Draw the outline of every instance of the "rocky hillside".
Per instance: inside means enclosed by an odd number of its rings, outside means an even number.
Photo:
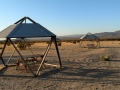
[[[99,33],[95,33],[95,35],[101,38],[120,38],[120,30],[113,32],[105,32]]]

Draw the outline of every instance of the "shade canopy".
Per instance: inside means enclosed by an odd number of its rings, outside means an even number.
[[[80,38],[80,46],[81,48],[83,44],[83,47],[92,48],[100,48],[100,41],[99,37],[98,37],[93,34],[91,34],[90,32]],[[89,45],[86,41],[86,40],[89,41],[91,41],[92,44],[90,44],[90,42],[89,43]],[[86,42],[83,43],[84,40]],[[97,43],[92,42],[95,41]],[[86,43],[86,44],[85,45],[85,43]]]
[[[15,51],[17,51],[18,55],[19,54],[21,62],[23,62],[24,67],[27,67],[26,69],[27,71],[27,68],[29,69],[34,76],[36,76],[40,74],[40,69],[41,71],[42,66],[47,55],[49,50],[50,50],[51,44],[54,43],[57,54],[59,61],[59,68],[63,67],[62,66],[60,57],[58,48],[56,40],[56,35],[51,32],[47,29],[41,25],[37,23],[28,17],[25,17],[21,19],[12,25],[11,25],[0,32],[0,38],[6,38],[6,41],[0,54],[0,58],[2,61],[4,65],[4,66],[8,66],[8,63],[9,61],[12,57]],[[15,45],[11,39],[12,38],[20,38],[20,40],[18,44],[18,46],[21,42],[23,40],[26,46],[28,46],[28,47],[32,53],[32,58],[33,56],[35,60],[37,58],[33,55],[35,55],[29,47],[27,43],[26,44],[25,38],[33,38],[35,37],[50,37],[50,42],[49,42],[47,47],[43,55],[42,55],[43,57],[40,63],[38,63],[39,65],[37,70],[35,74],[34,70],[28,65],[27,61],[19,51],[17,46]],[[7,63],[5,63],[4,59],[2,57],[3,54],[5,49],[8,42],[8,41],[12,44],[15,50],[11,54],[10,58],[9,58]],[[26,19],[30,20],[33,23],[27,23],[26,24]],[[16,64],[17,65],[19,65],[18,61]],[[57,65],[51,65],[55,67]],[[25,20],[25,23],[22,22],[24,22]]]
[[[100,38],[94,35],[95,34],[88,33],[87,34],[81,37],[80,39],[84,40],[82,39],[87,40],[91,40],[98,39]]]
[[[40,37],[50,37],[57,36],[51,32],[47,29],[41,25],[37,23],[28,17],[25,17],[23,18],[17,22],[12,25],[11,25],[0,32],[0,38],[25,38]],[[25,20],[28,19],[33,23],[22,23],[24,19]]]

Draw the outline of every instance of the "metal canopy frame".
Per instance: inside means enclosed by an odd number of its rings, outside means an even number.
[[[30,49],[26,42],[24,38],[21,38],[21,41],[20,39],[16,47],[20,44],[22,40],[23,40],[25,44],[31,52],[34,56],[34,54],[33,51]],[[8,60],[6,64],[8,64],[16,50],[14,48],[14,50]]]
[[[85,48],[86,46],[83,41],[85,40],[90,41],[90,40],[98,42],[97,43],[96,48],[100,48],[100,39],[96,36],[95,35],[90,33],[89,31],[88,33],[80,38],[80,47],[82,47],[82,43]],[[90,37],[88,36],[92,36],[92,38]]]
[[[100,40],[98,39],[96,40],[95,38],[94,41],[96,41],[97,45],[96,44],[96,48],[100,48]],[[80,47],[82,47],[82,44],[85,48],[86,46],[84,43],[84,39],[80,39]],[[91,40],[86,40],[89,41]]]
[[[1,55],[1,59],[5,67],[9,66],[8,65],[9,60],[10,60],[16,50],[17,52],[21,58],[25,63],[25,64],[33,75],[36,76],[38,76],[40,72],[41,67],[48,53],[48,52],[50,49],[52,42],[54,43],[57,54],[59,61],[59,67],[62,68],[62,65],[60,56],[59,51],[56,40],[56,36],[51,36],[51,39],[46,49],[42,60],[40,64],[36,73],[33,72],[33,71],[26,62],[25,60],[17,48],[14,44],[12,40],[10,39],[12,38],[6,38],[6,41],[2,50]],[[9,59],[7,63],[5,65],[4,58],[3,60],[2,56],[6,47],[8,41],[10,41],[10,42],[13,46],[15,50],[14,50]],[[25,17],[21,19],[14,23],[14,24],[23,23],[25,21],[26,24],[26,19],[27,19],[34,23],[35,24],[37,23],[28,17]],[[22,40],[24,40],[25,44],[26,43],[24,38],[21,37],[21,40],[19,41],[18,45],[21,41]],[[31,51],[33,55],[34,55],[34,54],[30,48],[29,48]]]
[[[14,23],[15,24],[23,23],[25,21],[26,24],[26,19],[30,20],[32,23],[37,24],[35,21],[28,17],[23,17],[23,18]]]

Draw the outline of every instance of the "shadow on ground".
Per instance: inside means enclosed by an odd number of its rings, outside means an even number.
[[[80,82],[78,81],[82,82],[95,83],[95,82],[104,83],[115,83],[120,84],[120,71],[115,69],[116,70],[112,69],[114,70],[104,69],[90,69],[82,68],[78,68],[64,67],[63,69],[59,70],[55,70],[53,71],[40,76],[40,79],[48,79],[58,81],[63,81],[76,82]],[[57,74],[57,78],[56,76]]]

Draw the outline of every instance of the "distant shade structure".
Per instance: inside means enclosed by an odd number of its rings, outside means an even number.
[[[90,32],[88,33],[80,38],[81,39],[83,39],[86,40],[84,39],[89,40],[99,39],[99,37],[98,37],[93,34],[91,34]]]
[[[98,37],[93,34],[91,34],[90,32],[80,38],[80,47],[91,48],[99,48],[100,46],[100,42],[99,37]]]

